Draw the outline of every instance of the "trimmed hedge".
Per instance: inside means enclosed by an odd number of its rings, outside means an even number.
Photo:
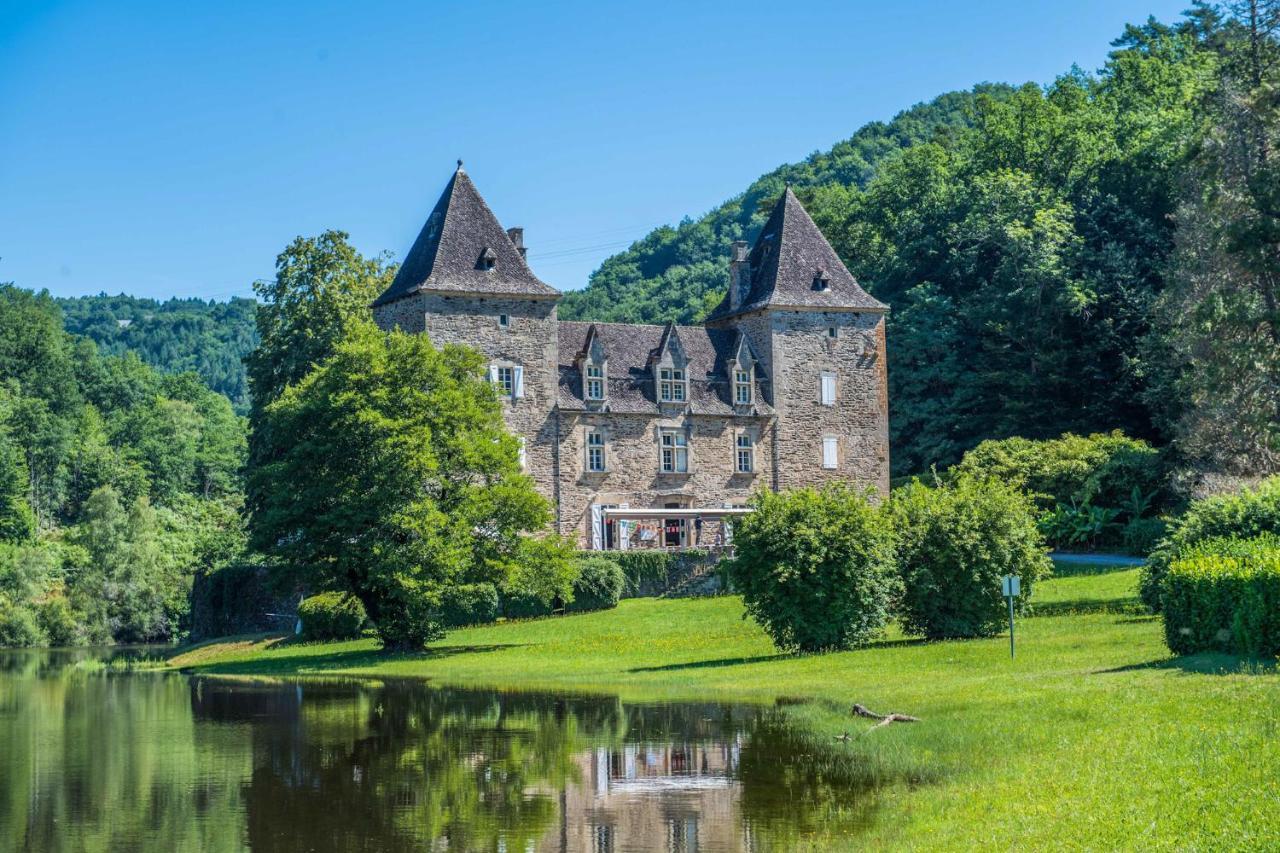
[[[1162,609],[1163,579],[1171,563],[1189,554],[1196,545],[1204,540],[1226,537],[1249,539],[1267,534],[1280,535],[1280,476],[1273,476],[1252,489],[1245,489],[1236,494],[1220,495],[1193,501],[1182,516],[1171,521],[1167,534],[1150,556],[1141,578],[1140,593],[1144,603],[1157,613]]]
[[[490,583],[476,583],[450,587],[443,594],[441,600],[441,623],[447,628],[486,624],[496,621],[499,611],[499,599],[496,587]]]
[[[573,600],[568,604],[566,610],[574,612],[584,612],[616,608],[621,597],[625,584],[623,569],[614,560],[600,556],[591,556],[580,560],[580,573],[573,585]]]
[[[302,622],[301,638],[308,641],[353,639],[359,637],[366,618],[366,612],[360,600],[348,593],[326,592],[304,599],[298,607],[298,615]]]
[[[1166,644],[1177,654],[1213,651],[1268,658],[1280,655],[1280,538],[1266,536],[1248,540],[1220,540],[1205,544],[1204,551],[1176,559],[1170,564],[1162,582]],[[1209,553],[1213,549],[1224,553]]]

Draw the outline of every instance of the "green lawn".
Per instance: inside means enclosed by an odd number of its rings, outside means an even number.
[[[385,657],[372,641],[298,646],[267,637],[212,644],[180,653],[171,664],[205,671],[264,674],[309,673],[420,676],[446,683],[614,693],[630,699],[813,700],[786,707],[847,768],[855,766],[889,783],[878,791],[872,827],[856,841],[871,847],[1114,849],[1262,849],[1280,839],[1280,677],[1273,667],[1222,656],[1169,657],[1156,618],[1136,614],[1135,569],[1063,566],[1063,575],[1040,585],[1033,600],[1040,615],[1018,623],[1018,658],[1010,661],[1007,635],[987,640],[927,643],[893,633],[882,642],[853,652],[799,657],[778,654],[752,622],[743,621],[740,599],[630,600],[614,611],[459,630],[425,654]],[[919,725],[896,725],[844,743],[830,740],[835,733],[862,731],[868,724],[847,714],[855,700],[875,710],[912,713],[924,719]]]

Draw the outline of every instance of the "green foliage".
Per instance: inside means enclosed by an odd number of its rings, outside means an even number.
[[[1027,496],[1011,483],[994,479],[984,480],[965,475],[932,488],[916,481],[894,492],[889,506],[898,534],[897,561],[904,585],[900,611],[904,630],[934,639],[987,636],[1000,632],[1007,620],[1007,606],[1002,594],[1001,577],[1012,574],[1022,577],[1021,594],[1016,603],[1020,609],[1029,600],[1036,582],[1050,574],[1052,568],[1034,519],[1033,507]]]
[[[817,489],[807,488],[784,493],[760,492],[753,500],[754,512],[735,522],[735,557],[728,568],[735,589],[742,593],[748,614],[765,629],[779,649],[813,651],[849,648],[869,640],[883,629],[889,618],[892,601],[899,588],[893,560],[893,534],[887,519],[864,495],[840,484]]]
[[[633,549],[610,553],[610,559],[617,563],[623,572],[626,581],[625,592],[629,595],[638,595],[642,589],[659,588],[665,586],[673,569],[676,555],[669,551],[657,549]]]
[[[1113,539],[1115,534],[1122,530],[1119,510],[1092,505],[1088,503],[1080,504],[1073,503],[1064,506],[1060,504],[1040,517],[1037,523],[1040,530],[1051,545],[1061,548],[1072,547],[1095,548],[1107,540]]]
[[[1028,491],[1041,508],[1073,504],[1092,504],[1127,511],[1129,517],[1142,517],[1151,507],[1153,498],[1163,490],[1165,475],[1160,453],[1144,441],[1127,437],[1118,431],[1082,436],[1067,433],[1057,439],[1035,440],[1020,437],[984,441],[965,454],[960,462],[950,470],[953,474],[996,478]]]
[[[545,600],[568,586],[570,551],[560,540],[526,535],[544,530],[550,518],[548,507],[519,469],[515,439],[503,428],[499,407],[477,352],[450,345],[438,351],[425,336],[380,332],[369,321],[353,321],[334,354],[264,410],[262,427],[277,437],[278,455],[251,470],[252,537],[258,547],[323,584],[348,588],[360,599],[386,645],[417,648],[444,633],[440,613],[443,592],[460,584],[514,585]]]
[[[1255,488],[1247,488],[1236,494],[1218,495],[1193,501],[1182,515],[1171,520],[1167,535],[1150,555],[1141,579],[1140,592],[1144,603],[1158,613],[1162,607],[1161,598],[1162,580],[1172,562],[1188,553],[1200,543],[1206,540],[1230,537],[1249,539],[1268,534],[1280,534],[1280,475],[1264,480]]]
[[[972,123],[972,106],[978,93],[1001,97],[1008,92],[1007,87],[983,85],[970,92],[948,93],[904,111],[889,122],[871,122],[827,152],[814,154],[802,163],[785,165],[753,182],[745,192],[698,219],[685,219],[675,226],[661,226],[623,252],[608,259],[592,275],[586,289],[567,292],[559,305],[562,318],[654,323],[670,320],[687,323],[698,320],[713,309],[723,294],[726,262],[733,240],[753,240],[767,217],[769,202],[776,199],[788,182],[797,187],[864,186],[891,155],[921,141],[942,138]]]
[[[1212,545],[1205,543],[1192,554],[1178,558],[1171,563],[1161,583],[1166,642],[1176,654],[1216,651],[1266,658],[1280,656],[1280,538],[1267,536],[1248,540],[1218,540]]]
[[[301,622],[301,638],[308,641],[347,640],[359,637],[366,618],[365,610],[359,599],[347,593],[327,592],[306,598],[299,604],[298,615]]]
[[[36,646],[45,644],[47,638],[41,629],[37,618],[31,609],[0,594],[0,648]]]
[[[497,619],[499,612],[499,600],[497,590],[493,583],[478,583],[474,584],[463,584],[446,588],[441,594],[441,624],[447,628],[493,623]]]
[[[248,388],[243,360],[258,342],[254,321],[257,305],[256,300],[236,297],[224,302],[194,298],[174,298],[161,302],[150,298],[100,295],[57,299],[67,331],[91,339],[103,354],[118,356],[133,352],[144,363],[168,374],[192,373],[199,376],[204,385],[229,399],[240,413],[248,411]]]
[[[1122,547],[1126,553],[1139,556],[1148,556],[1165,536],[1167,531],[1167,523],[1164,519],[1156,518],[1140,518],[1133,518],[1125,524],[1122,533]]]
[[[572,587],[572,598],[565,609],[572,612],[582,612],[611,609],[617,606],[626,584],[626,577],[620,565],[612,559],[601,556],[587,556],[579,559],[579,574]]]
[[[81,645],[85,640],[85,635],[82,629],[82,616],[74,610],[69,600],[63,595],[52,595],[37,604],[36,611],[37,622],[49,645],[63,647]]]

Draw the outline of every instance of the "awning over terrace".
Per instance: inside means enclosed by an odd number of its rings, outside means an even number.
[[[592,505],[592,550],[622,550],[645,549],[680,550],[692,548],[727,549],[732,545],[732,519],[753,512],[749,507],[617,507]]]

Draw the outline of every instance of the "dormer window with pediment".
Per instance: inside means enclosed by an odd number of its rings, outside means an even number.
[[[584,344],[577,357],[577,364],[582,380],[582,392],[584,401],[598,403],[606,402],[608,391],[608,369],[605,351],[599,332],[593,324],[588,330]]]
[[[497,256],[495,251],[489,247],[485,247],[478,258],[477,267],[479,269],[489,271],[495,268],[497,261]]]
[[[655,376],[657,399],[660,404],[683,404],[689,400],[688,376],[687,368],[688,362],[674,324],[668,324],[664,331],[658,348],[651,357],[650,364]]]
[[[730,381],[730,398],[734,407],[746,407],[754,404],[755,382],[755,358],[745,335],[740,332],[734,344],[731,356],[727,363],[728,377]]]

